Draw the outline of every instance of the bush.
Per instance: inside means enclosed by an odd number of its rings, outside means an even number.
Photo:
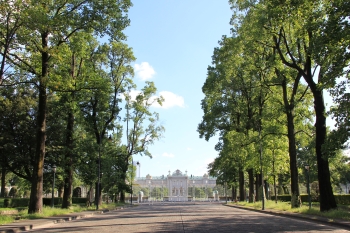
[[[28,207],[29,205],[29,198],[13,198],[7,199],[8,198],[4,199],[4,207],[8,208],[21,207]]]
[[[300,197],[302,202],[308,202],[308,194],[301,194]],[[319,200],[318,196],[315,196],[311,195],[311,202],[319,202]]]
[[[75,204],[86,204],[88,200],[88,198],[74,197],[72,199],[72,203]]]
[[[46,206],[51,206],[51,204],[52,198],[43,198],[43,205]],[[57,205],[62,204],[62,198],[58,197],[54,197],[54,205]]]
[[[335,196],[336,203],[339,205],[350,205],[350,195],[348,194],[343,195],[339,194],[333,196]]]
[[[288,195],[278,195],[277,197],[278,201],[286,202],[290,202],[291,200],[291,195],[287,194]]]
[[[8,208],[10,205],[10,200],[8,199],[4,199],[3,207]]]

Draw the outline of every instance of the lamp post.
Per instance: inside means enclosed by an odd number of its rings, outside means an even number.
[[[133,158],[132,156],[132,160],[131,175],[131,198],[130,202],[131,200],[131,206],[132,204],[133,199],[132,201],[133,198],[133,183],[132,185],[133,179],[133,175],[134,167]]]
[[[205,193],[205,199],[208,200],[207,189],[207,185],[208,181],[206,180]]]
[[[193,179],[193,191],[192,189],[193,193],[193,198],[192,198],[194,202],[195,196],[195,188],[194,187],[195,181]]]
[[[227,182],[224,183],[225,189],[225,195],[226,205],[227,203]]]
[[[311,209],[311,203],[310,188],[309,173],[310,166],[307,164],[305,164],[305,168],[307,175],[307,191],[308,195],[309,209]]]
[[[54,205],[54,194],[55,180],[56,167],[55,163],[52,167],[53,174],[53,178],[52,193],[52,197],[51,206],[53,209]]]
[[[151,199],[151,188],[150,190],[151,181],[149,181],[149,202]]]
[[[136,165],[139,166],[138,173],[138,178],[140,178],[140,162],[138,161],[137,160]]]
[[[99,210],[100,190],[100,181],[101,165],[101,143],[102,141],[101,132],[99,136],[99,140],[98,157],[98,179],[96,191],[96,210]]]

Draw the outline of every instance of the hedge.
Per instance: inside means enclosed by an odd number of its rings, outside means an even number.
[[[28,207],[29,205],[29,198],[5,198],[4,201],[4,207],[6,208],[23,207]]]
[[[75,204],[86,204],[88,199],[89,198],[74,197],[72,199],[72,203]]]
[[[335,199],[337,204],[340,205],[350,205],[350,195],[348,194],[334,194]],[[291,200],[291,196],[289,195],[280,195],[276,197],[279,201],[286,202],[290,202]],[[301,194],[300,197],[302,202],[308,202],[308,195],[306,194]],[[319,197],[317,196],[311,195],[311,201],[314,202],[319,202]]]
[[[43,198],[43,205],[46,206],[51,206],[52,198]],[[62,198],[58,197],[54,197],[54,205],[57,205],[62,204]]]
[[[3,203],[3,207],[7,208],[22,207],[28,207],[29,205],[29,198],[5,198]],[[72,203],[75,204],[86,204],[87,198],[72,198]],[[52,198],[43,198],[43,205],[46,206],[51,206],[51,204]],[[62,204],[62,200],[64,199],[57,197],[55,197],[54,200],[54,205],[58,205]]]
[[[86,204],[87,202],[87,198],[83,198],[73,197],[72,200],[72,204]],[[54,200],[54,205],[58,205],[62,204],[63,200],[63,198],[57,197],[55,197]],[[43,205],[50,206],[51,206],[51,202],[52,198],[43,198]]]

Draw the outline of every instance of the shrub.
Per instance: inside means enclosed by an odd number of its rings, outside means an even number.
[[[287,194],[285,195],[278,195],[277,197],[278,201],[286,202],[290,202],[291,200],[291,195]]]
[[[43,198],[43,205],[46,206],[51,206],[51,204],[52,198]],[[54,205],[57,205],[62,204],[62,198],[58,197],[54,197]]]
[[[8,208],[21,207],[28,207],[29,205],[29,198],[13,198],[7,199],[8,198],[4,199],[4,207]]]
[[[339,205],[350,205],[350,195],[348,194],[343,195],[337,194],[339,195],[334,195],[335,197],[336,203]]]
[[[10,205],[10,200],[8,199],[4,199],[3,207],[8,208]]]
[[[74,197],[72,199],[72,203],[75,204],[86,204],[88,199],[89,198]]]

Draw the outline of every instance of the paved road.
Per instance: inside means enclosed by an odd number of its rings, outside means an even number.
[[[95,216],[70,222],[56,224],[45,228],[33,230],[33,232],[82,232],[86,233],[95,232],[101,233],[110,232],[187,232],[271,232],[350,232],[346,230],[313,222],[280,216],[275,216],[267,214],[224,206],[218,203],[158,203],[153,205],[143,204],[136,207],[116,211],[108,212],[102,215]]]

